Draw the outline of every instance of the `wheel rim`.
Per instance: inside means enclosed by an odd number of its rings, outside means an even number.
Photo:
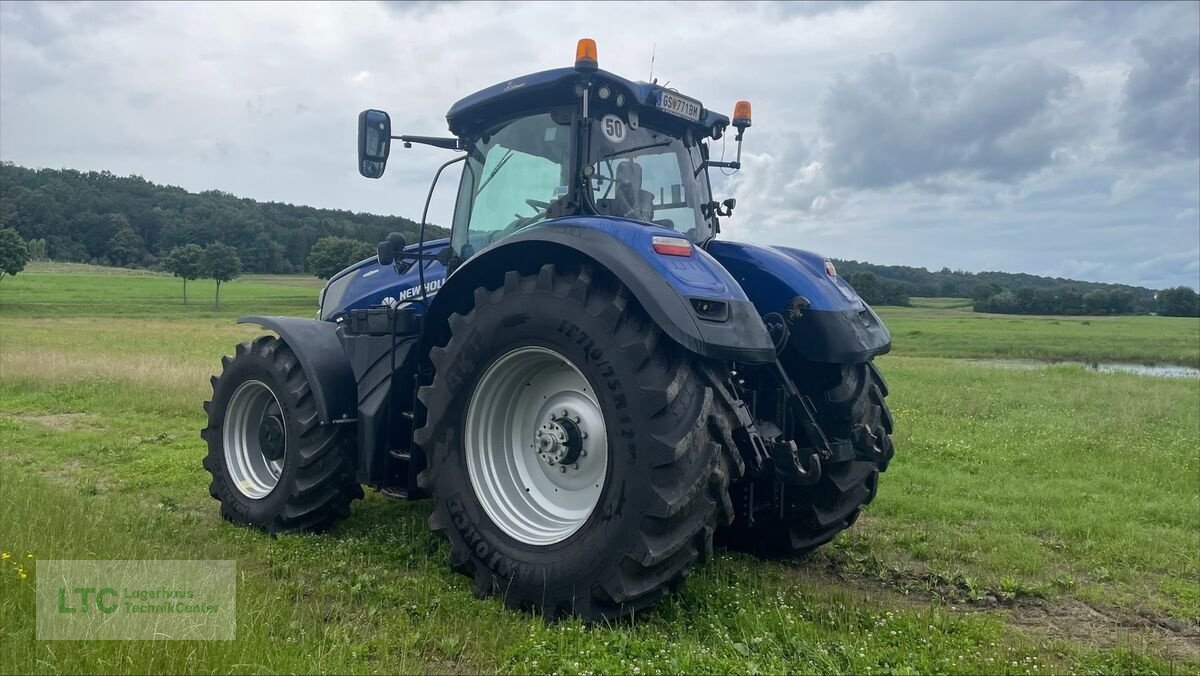
[[[505,533],[524,544],[545,546],[563,541],[581,528],[597,505],[607,476],[608,448],[603,412],[588,381],[570,361],[551,349],[530,346],[510,351],[491,365],[483,375],[468,404],[464,433],[464,447],[471,486],[488,516]]]
[[[250,379],[236,389],[227,405],[223,428],[223,442],[226,467],[233,484],[242,494],[251,499],[265,498],[276,486],[283,468],[284,458],[281,450],[286,448],[286,425],[282,424],[282,410],[277,398],[269,387],[260,381]]]

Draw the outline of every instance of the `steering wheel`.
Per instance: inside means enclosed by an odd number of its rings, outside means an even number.
[[[488,237],[489,244],[508,236],[517,230],[532,224],[546,217],[552,203],[531,199],[526,199],[525,203],[539,212],[531,216],[523,216],[519,214],[514,214],[514,220],[507,226],[504,229],[491,233]]]

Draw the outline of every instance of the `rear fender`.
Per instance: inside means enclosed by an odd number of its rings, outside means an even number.
[[[308,380],[320,420],[325,424],[355,421],[358,399],[356,382],[352,368],[337,334],[338,323],[291,317],[269,316],[248,316],[237,319],[238,323],[257,324],[277,333],[295,354]]]
[[[545,263],[590,262],[605,268],[624,284],[652,319],[672,339],[690,351],[707,358],[748,363],[767,363],[775,360],[775,349],[759,314],[738,284],[718,262],[697,246],[690,257],[657,255],[650,242],[654,235],[669,235],[673,232],[622,219],[602,217],[580,217],[551,221],[521,230],[469,259],[452,273],[440,289],[429,310],[428,339],[436,345],[444,341],[444,324],[452,312],[469,312],[475,287],[497,287],[509,269],[532,275]],[[702,306],[709,301],[710,317],[703,317],[696,304]]]
[[[890,335],[880,319],[843,278],[827,274],[824,257],[814,253],[785,247],[760,246],[734,242],[716,241],[708,246],[709,251],[733,276],[745,291],[760,314],[779,313],[785,316],[790,308],[797,308],[790,329],[789,348],[808,361],[832,363],[859,363],[889,351],[891,347]]]

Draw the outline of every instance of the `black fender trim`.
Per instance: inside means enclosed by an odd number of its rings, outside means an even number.
[[[277,333],[296,355],[309,381],[317,411],[323,424],[350,422],[355,420],[357,412],[357,387],[353,371],[337,333],[338,323],[292,317],[272,316],[247,316],[237,319],[238,324],[257,324]]]
[[[791,334],[789,344],[791,349],[808,361],[842,364],[865,362],[876,356],[888,353],[891,348],[891,337],[881,320],[869,306],[861,310],[827,311],[803,310],[801,316],[795,319],[790,329]]]
[[[543,264],[560,262],[566,253],[589,259],[612,273],[626,286],[655,323],[672,339],[690,351],[707,358],[752,364],[771,363],[777,358],[774,345],[758,312],[750,301],[727,298],[713,298],[728,304],[728,318],[723,321],[712,321],[699,318],[689,299],[682,296],[645,261],[619,240],[591,228],[562,224],[555,227],[533,228],[514,234],[468,260],[449,276],[432,303],[429,318],[444,321],[452,311],[466,311],[455,305],[455,299],[471,298],[475,287],[502,279],[506,270],[535,270]]]

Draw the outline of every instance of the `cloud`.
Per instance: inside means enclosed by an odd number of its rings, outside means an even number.
[[[1051,163],[1057,150],[1076,141],[1083,127],[1069,118],[1065,100],[1078,85],[1078,79],[1063,68],[1030,59],[985,65],[969,74],[941,71],[914,72],[903,68],[891,53],[871,56],[859,72],[836,79],[821,102],[819,116],[823,137],[827,144],[825,163],[833,185],[860,188],[875,188],[912,183],[949,174],[974,176],[997,181],[1017,180]]]
[[[895,3],[741,4],[718,17],[664,3],[578,3],[568,12],[553,3],[309,3],[302,7],[269,3],[0,3],[0,159],[35,166],[105,169],[196,190],[217,189],[249,197],[417,217],[435,170],[449,155],[431,148],[395,149],[383,181],[362,180],[353,167],[357,112],[370,107],[389,109],[397,132],[445,134],[444,113],[457,98],[520,74],[570,64],[576,37],[595,37],[602,67],[635,79],[647,79],[653,50],[656,77],[718,111],[745,97],[754,103],[755,125],[746,136],[741,173],[713,178],[717,197],[737,196],[737,214],[723,223],[727,237],[811,248],[841,257],[934,267],[1076,273],[1106,280],[1162,285],[1195,282],[1194,252],[1200,247],[1200,163],[1196,61],[1200,3]],[[447,223],[456,177],[449,175],[435,193],[432,218]]]
[[[1134,41],[1138,61],[1132,68],[1125,83],[1119,126],[1120,137],[1133,153],[1143,156],[1161,154],[1193,159],[1200,156],[1200,76],[1200,33],[1188,37],[1159,41],[1149,37],[1140,37]]]

